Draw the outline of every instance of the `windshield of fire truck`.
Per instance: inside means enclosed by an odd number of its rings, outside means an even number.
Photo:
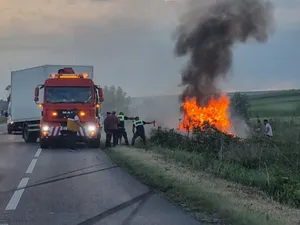
[[[92,88],[90,87],[46,87],[45,94],[46,92],[46,102],[49,103],[91,103],[92,99]]]

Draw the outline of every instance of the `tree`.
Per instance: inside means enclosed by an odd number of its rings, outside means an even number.
[[[7,85],[7,88],[6,86],[5,90],[7,93],[7,102],[9,102],[11,97],[11,85]]]
[[[102,112],[112,111],[116,111],[117,113],[123,111],[126,115],[129,111],[129,106],[131,102],[131,97],[126,95],[128,94],[120,87],[110,86],[111,87],[105,86],[104,85],[103,91],[104,97],[104,101],[102,105]]]
[[[231,106],[235,111],[238,115],[242,116],[244,119],[248,120],[250,115],[249,110],[250,106],[248,96],[245,94],[239,93],[241,92],[236,92],[233,96],[230,101]]]

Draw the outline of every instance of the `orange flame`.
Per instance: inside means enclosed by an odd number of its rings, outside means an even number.
[[[191,131],[195,128],[198,127],[201,129],[206,122],[208,122],[224,133],[229,133],[230,123],[229,115],[228,111],[230,103],[230,100],[228,96],[223,94],[217,99],[212,97],[206,107],[199,107],[197,104],[196,99],[186,100],[182,105],[184,112],[183,120],[180,122],[179,129],[184,131],[188,130]]]

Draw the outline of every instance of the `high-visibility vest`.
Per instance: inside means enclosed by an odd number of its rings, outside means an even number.
[[[124,121],[125,120],[125,116],[123,115],[119,115],[116,117],[118,117],[120,121]]]
[[[67,130],[75,132],[79,132],[80,128],[78,124],[75,122],[74,118],[68,118],[67,121]]]
[[[134,123],[135,127],[142,126],[144,125],[142,120],[135,120]]]

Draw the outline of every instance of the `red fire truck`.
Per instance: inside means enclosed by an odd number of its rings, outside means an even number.
[[[72,68],[64,68],[59,70],[57,74],[50,74],[50,77],[42,85],[38,85],[35,89],[34,96],[34,100],[42,110],[40,124],[40,142],[41,148],[46,148],[65,138],[67,135],[67,119],[68,115],[72,114],[74,109],[78,110],[80,119],[84,126],[84,128],[80,128],[80,132],[78,132],[78,141],[86,142],[91,148],[98,148],[100,144],[101,133],[99,112],[101,104],[104,101],[102,88],[94,83],[90,78],[88,73],[76,74]],[[43,90],[43,98],[42,103],[38,103],[40,90]]]

